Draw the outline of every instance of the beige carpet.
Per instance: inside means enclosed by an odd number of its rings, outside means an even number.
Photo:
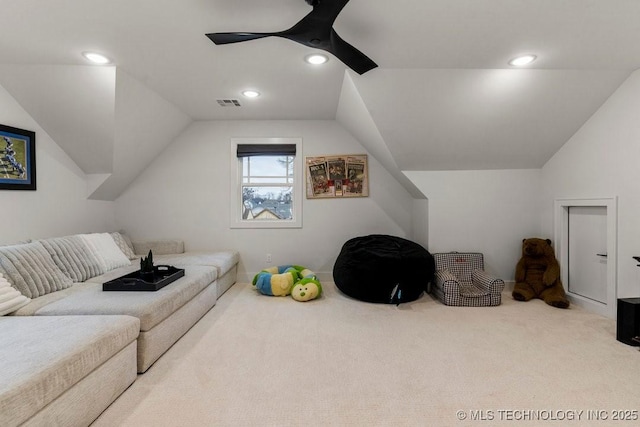
[[[325,283],[324,298],[303,304],[288,297],[269,297],[258,294],[249,284],[236,284],[220,299],[215,307],[103,413],[93,426],[371,426],[558,425],[640,425],[640,421],[612,422],[617,410],[627,410],[632,419],[640,408],[640,352],[615,340],[615,322],[575,307],[565,311],[550,307],[539,301],[518,303],[505,293],[502,306],[491,308],[449,308],[428,296],[402,306],[369,304],[350,299],[339,292],[332,283]]]

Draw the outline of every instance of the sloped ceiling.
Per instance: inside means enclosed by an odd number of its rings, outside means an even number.
[[[87,196],[92,199],[103,200],[114,200],[192,120],[160,96],[115,67],[59,66],[25,65],[11,66],[0,66],[0,83],[44,129],[82,170],[87,176]]]
[[[452,170],[540,168],[582,125],[602,104],[629,75],[623,70],[505,70],[438,69],[434,70],[380,70],[353,81],[400,170]]]
[[[354,84],[350,74],[345,73],[339,104],[336,114],[336,119],[340,124],[363,144],[369,153],[374,156],[391,175],[416,199],[422,199],[427,198],[401,171],[379,132],[366,106]]]
[[[117,70],[115,98],[115,128],[113,144],[113,168],[110,174],[98,188],[91,192],[90,198],[101,200],[115,200],[142,171],[187,127],[191,123],[191,119],[172,104],[165,100],[122,70]]]
[[[113,170],[113,144],[115,128],[115,103],[116,71],[114,67],[106,67],[102,68],[86,66],[52,65],[0,65],[0,83],[64,150],[85,173],[107,173]]]
[[[596,110],[633,70],[640,68],[640,2],[636,0],[350,0],[333,26],[340,36],[368,55],[381,66],[361,76],[350,71],[334,57],[322,67],[309,66],[302,58],[313,50],[278,37],[216,47],[204,34],[225,31],[276,31],[289,28],[312,9],[304,0],[183,0],[98,1],[70,0],[3,0],[3,24],[0,42],[0,80],[45,128],[55,129],[56,139],[92,176],[93,188],[105,179],[118,183],[102,197],[113,197],[139,167],[125,160],[117,142],[94,149],[80,147],[81,141],[118,140],[131,129],[118,123],[118,101],[109,98],[97,110],[117,109],[109,120],[96,124],[96,109],[72,110],[73,105],[61,105],[61,95],[74,91],[66,84],[85,72],[71,67],[85,68],[82,51],[96,50],[112,58],[116,67],[158,97],[149,104],[169,104],[189,120],[337,119],[360,138],[375,138],[371,143],[389,167],[403,170],[481,169],[541,167]],[[538,60],[524,69],[515,70],[506,65],[509,59],[521,53],[536,53]],[[52,74],[38,83],[38,76],[11,67],[48,67]],[[346,97],[359,104],[362,114],[352,114],[340,109]],[[216,100],[225,98],[239,99],[242,108],[222,108]],[[250,101],[239,94],[245,88],[257,89],[263,95]],[[84,101],[94,91],[88,79],[79,79],[86,83]],[[368,131],[361,122],[350,122],[368,116]],[[345,71],[351,78],[345,87]],[[159,150],[166,142],[157,142]],[[107,154],[112,151],[111,166]]]

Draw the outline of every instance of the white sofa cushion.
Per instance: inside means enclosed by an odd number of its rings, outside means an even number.
[[[30,302],[30,298],[24,296],[14,288],[10,284],[0,272],[0,316],[3,316],[17,310]]]
[[[0,348],[0,358],[3,368],[0,374],[0,425],[4,426],[21,424],[34,414],[41,410],[115,355],[137,338],[139,333],[139,323],[137,319],[127,316],[56,316],[52,317],[0,317],[0,334],[2,341]]]
[[[188,252],[156,256],[154,251],[154,262],[157,264],[165,264],[182,267],[193,265],[215,266],[218,271],[218,277],[222,277],[238,263],[239,259],[239,254],[235,251],[218,251],[214,252],[198,251],[188,251]]]
[[[93,253],[85,242],[85,240],[78,235],[45,239],[39,241],[49,253],[57,266],[74,282],[83,282],[90,278],[103,274],[105,271],[103,265]]]
[[[130,266],[107,273],[101,276],[95,277],[84,283],[75,285],[73,291],[65,292],[65,299],[53,300],[49,304],[42,306],[30,314],[38,316],[85,315],[114,315],[121,314],[133,316],[140,319],[140,331],[148,331],[170,316],[181,307],[186,304],[209,285],[213,286],[217,276],[217,271],[214,267],[198,266],[191,266],[185,269],[185,276],[180,278],[157,291],[142,292],[120,291],[102,291],[102,283],[109,281],[135,270],[134,266]],[[27,306],[15,313],[16,315],[27,314]]]
[[[154,257],[154,258],[158,255],[184,253],[184,242],[181,240],[164,240],[157,240],[138,242],[132,242],[135,254],[146,256],[151,249]]]
[[[10,314],[13,316],[33,316],[40,309],[56,301],[62,300],[71,294],[82,291],[82,290],[86,283],[76,283],[71,287],[44,295],[37,298],[31,299],[29,303]]]
[[[0,273],[23,295],[29,298],[36,298],[43,295],[70,287],[74,283],[56,265],[47,251],[39,241],[26,244],[0,247]]]
[[[103,268],[104,273],[120,267],[131,265],[129,258],[120,250],[110,234],[108,233],[92,233],[90,234],[83,234],[79,235],[85,242],[93,254],[98,260]]]

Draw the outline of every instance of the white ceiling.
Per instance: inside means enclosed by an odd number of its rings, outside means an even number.
[[[640,0],[350,0],[333,27],[346,40],[377,62],[380,67],[361,76],[347,72],[400,170],[532,168],[541,167],[596,110],[632,71],[640,67]],[[240,119],[336,119],[346,67],[335,58],[319,68],[302,62],[312,49],[275,37],[217,47],[204,34],[228,31],[278,31],[290,27],[312,9],[304,0],[2,0],[3,20],[0,39],[0,66],[34,65],[87,65],[81,53],[92,49],[113,58],[115,65],[168,101],[193,120]],[[535,53],[539,59],[524,70],[511,70],[506,61],[520,53]],[[242,108],[221,108],[215,100],[222,98],[240,99]],[[254,100],[243,99],[239,92],[246,88],[258,89],[263,95]],[[0,67],[0,85],[4,83]]]

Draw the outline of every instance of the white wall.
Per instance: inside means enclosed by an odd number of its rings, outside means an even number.
[[[0,122],[5,125],[36,131],[36,141],[37,191],[20,191],[0,190],[0,244],[11,244],[22,240],[64,235],[82,232],[105,231],[115,230],[115,211],[113,202],[90,201],[86,199],[87,189],[86,176],[62,150],[24,110],[8,92],[0,86]]]
[[[234,137],[302,137],[304,156],[367,153],[363,146],[335,121],[210,121],[192,123],[129,187],[116,201],[116,216],[119,226],[135,239],[179,238],[184,240],[188,250],[235,248],[241,255],[240,271],[244,280],[266,266],[294,263],[305,265],[321,275],[330,277],[335,259],[345,241],[355,236],[378,233],[405,237],[411,233],[413,199],[373,157],[369,155],[370,198],[303,200],[303,227],[299,229],[231,229],[229,220],[230,180],[232,176],[230,160],[230,140]],[[272,254],[272,263],[266,264],[266,253]]]
[[[618,297],[640,297],[640,270],[631,256],[640,256],[640,71],[635,71],[619,88],[564,146],[542,168],[543,226],[546,234],[552,234],[554,229],[553,203],[556,198],[601,198],[618,196]]]
[[[523,238],[532,237],[548,237],[540,235],[540,170],[525,169],[521,170],[445,171],[405,171],[405,173],[428,198],[429,218],[429,251],[433,253],[450,251],[469,252],[483,252],[485,260],[485,269],[507,281],[513,280],[516,264],[521,255],[521,243]]]

